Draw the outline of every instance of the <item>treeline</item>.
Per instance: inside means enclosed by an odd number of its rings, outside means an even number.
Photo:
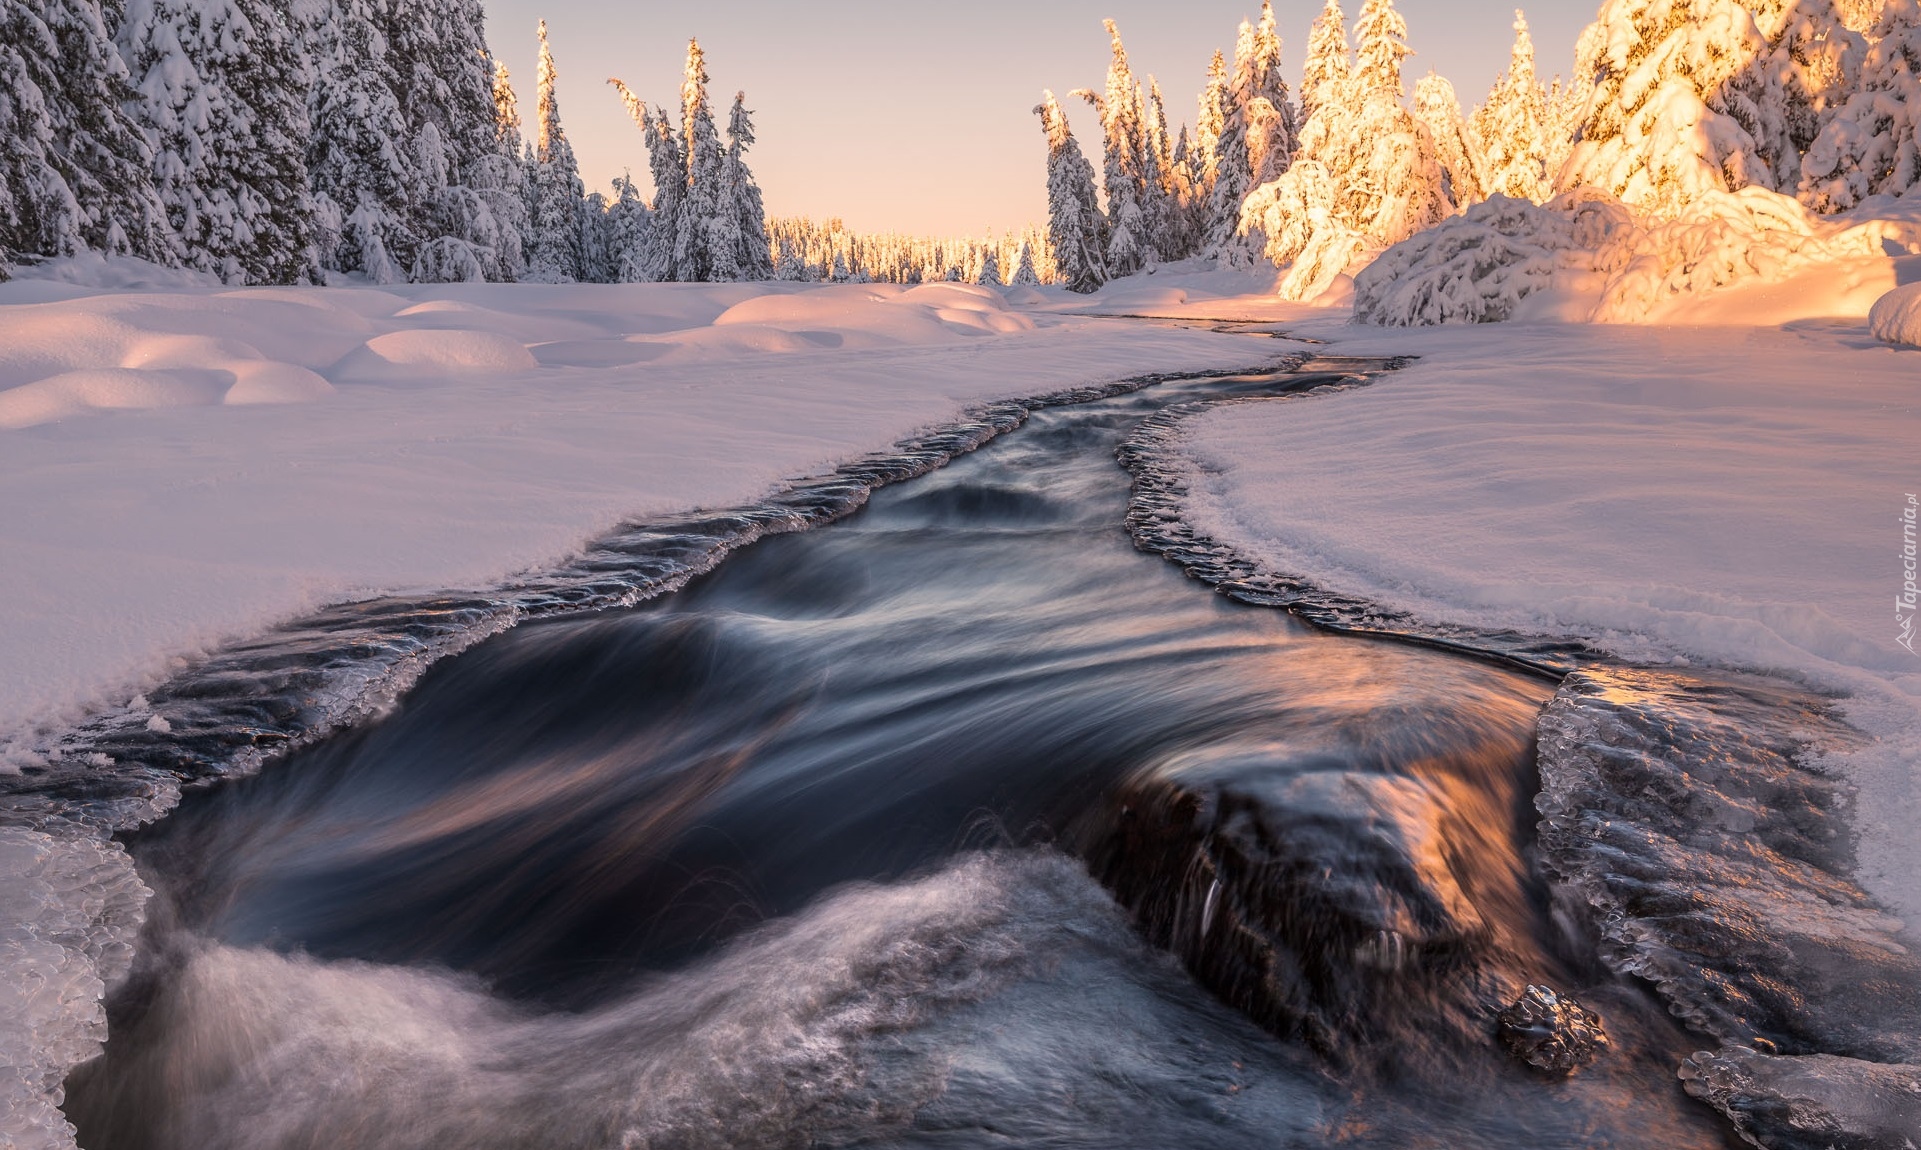
[[[1055,282],[1056,273],[1045,232],[1030,228],[996,237],[930,237],[891,233],[856,233],[837,218],[822,223],[803,218],[780,218],[769,221],[768,229],[774,252],[774,276],[780,280],[818,282],[877,282],[903,284],[946,281],[996,285],[1036,285]]]
[[[1351,33],[1339,0],[1329,0],[1309,28],[1298,93],[1280,75],[1281,40],[1269,3],[1256,23],[1242,23],[1231,68],[1217,52],[1191,129],[1171,135],[1159,84],[1134,78],[1118,30],[1108,22],[1113,56],[1103,90],[1074,92],[1095,108],[1101,129],[1099,179],[1051,91],[1036,109],[1048,140],[1049,231],[1061,281],[1083,292],[1154,263],[1203,255],[1242,265],[1260,259],[1289,270],[1282,293],[1305,299],[1346,268],[1480,201],[1498,195],[1540,201],[1576,187],[1597,189],[1651,214],[1673,213],[1707,192],[1759,187],[1827,213],[1852,209],[1874,195],[1901,195],[1921,182],[1921,3],[1901,0],[1608,0],[1581,40],[1570,83],[1539,79],[1525,18],[1517,11],[1511,64],[1479,106],[1465,113],[1449,81],[1431,72],[1414,85],[1412,102],[1401,67],[1410,50],[1405,23],[1391,0],[1365,0]]]
[[[759,193],[744,158],[753,141],[752,117],[737,94],[725,135],[716,127],[699,46],[691,43],[678,123],[620,89],[646,133],[657,202],[648,205],[629,179],[617,182],[613,197],[586,194],[559,115],[554,62],[541,24],[536,114],[526,139],[509,76],[487,46],[478,0],[0,0],[0,277],[7,265],[98,251],[213,272],[229,283],[320,283],[336,272],[378,281],[594,281],[747,279],[772,274]]]

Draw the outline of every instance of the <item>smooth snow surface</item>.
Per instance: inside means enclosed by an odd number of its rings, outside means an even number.
[[[1262,364],[1281,349],[1268,340],[1078,318],[1032,317],[1010,310],[994,290],[966,285],[641,285],[621,286],[467,285],[392,288],[113,291],[40,280],[0,284],[0,771],[10,736],[73,718],[78,707],[122,703],[176,659],[315,606],[377,591],[474,587],[558,558],[624,518],[747,501],[784,480],[875,449],[985,399],[1041,393],[1153,371]]]
[[[1303,314],[1295,330],[1331,341],[1336,354],[1417,354],[1421,361],[1366,388],[1310,399],[1216,408],[1190,423],[1186,449],[1196,473],[1190,510],[1198,530],[1282,571],[1439,622],[1579,636],[1630,659],[1783,671],[1852,695],[1844,711],[1881,742],[1848,762],[1859,785],[1862,880],[1911,923],[1921,922],[1921,843],[1911,830],[1921,816],[1921,662],[1895,603],[1903,591],[1903,515],[1921,486],[1912,451],[1920,400],[1913,354],[1876,343],[1860,321],[1807,322],[1780,328],[1648,328],[1510,324],[1388,333]]]

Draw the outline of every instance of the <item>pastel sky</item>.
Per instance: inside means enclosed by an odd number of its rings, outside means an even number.
[[[677,103],[686,41],[700,38],[721,112],[736,89],[745,89],[760,141],[749,157],[772,215],[840,216],[856,230],[976,235],[1044,220],[1044,139],[1032,110],[1042,90],[1102,85],[1109,53],[1102,18],[1117,20],[1136,75],[1159,77],[1172,121],[1191,122],[1210,56],[1217,47],[1231,55],[1238,23],[1259,13],[1258,0],[959,0],[833,0],[823,3],[734,0],[717,6],[590,0],[488,0],[489,41],[511,72],[527,118],[532,116],[537,20],[548,20],[563,120],[590,189],[603,189],[625,168],[646,187],[644,146],[606,78],[619,76],[645,101]],[[1481,101],[1509,60],[1513,0],[1399,0],[1416,56],[1408,64],[1409,81],[1433,69],[1453,81],[1465,108]],[[1575,38],[1593,15],[1592,0],[1560,0],[1527,13],[1543,79],[1570,71]],[[1316,0],[1278,0],[1276,8],[1290,81],[1297,77]],[[1077,104],[1074,129],[1091,146],[1092,115]],[[1360,2],[1347,0],[1350,24]]]

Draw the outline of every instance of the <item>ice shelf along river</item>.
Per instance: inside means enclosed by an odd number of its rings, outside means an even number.
[[[1157,514],[1153,443],[1195,402],[1321,402],[1391,365],[1296,357],[1269,371],[1161,381],[980,419],[756,509],[635,529],[548,580],[483,596],[345,607],[216,658],[152,700],[175,729],[103,725],[90,735],[122,775],[75,765],[10,780],[12,810],[34,795],[54,816],[119,831],[153,896],[110,979],[106,1052],[70,1073],[64,1110],[88,1150],[260,1148],[983,1146],[1729,1147],[1745,1136],[1785,1147],[1810,1112],[1831,1123],[1826,1145],[1890,1145],[1916,1116],[1899,1101],[1921,1035],[1921,980],[1893,922],[1849,884],[1845,794],[1798,761],[1805,745],[1851,737],[1814,698],[1763,679],[1637,670],[1562,648],[1439,634],[1258,580]],[[398,696],[322,739],[300,737],[342,699],[386,681]]]

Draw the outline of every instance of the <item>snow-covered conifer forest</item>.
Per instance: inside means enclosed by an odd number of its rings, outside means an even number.
[[[679,123],[614,82],[643,132],[657,202],[646,205],[628,180],[607,193],[586,194],[561,116],[557,66],[541,24],[536,106],[524,121],[508,76],[485,43],[480,0],[56,0],[5,0],[0,25],[0,268],[92,252],[209,272],[234,285],[323,283],[340,274],[365,282],[613,282],[765,279],[773,273],[761,195],[746,160],[755,132],[743,92],[716,113],[699,44],[689,44]]]

